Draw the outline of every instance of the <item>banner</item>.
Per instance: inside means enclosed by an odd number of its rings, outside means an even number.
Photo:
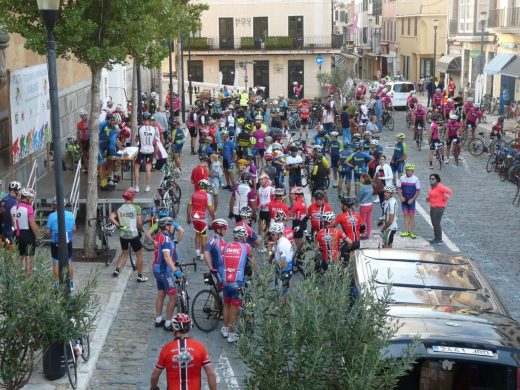
[[[24,158],[44,148],[46,143],[51,141],[50,114],[49,85],[48,80],[47,63],[34,66],[15,70],[10,73],[10,90],[11,136],[11,160],[14,165]]]

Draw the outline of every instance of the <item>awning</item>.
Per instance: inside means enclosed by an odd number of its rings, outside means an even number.
[[[501,73],[502,69],[508,65],[516,56],[512,53],[498,53],[495,57],[484,66],[484,72],[490,75],[495,75]]]
[[[517,58],[503,68],[501,74],[507,76],[509,76],[515,78],[520,78],[520,57],[515,57]]]
[[[461,56],[456,54],[449,54],[443,56],[437,61],[436,66],[436,70],[443,73],[459,73],[461,69]]]

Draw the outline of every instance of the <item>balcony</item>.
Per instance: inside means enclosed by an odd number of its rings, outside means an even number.
[[[492,10],[489,12],[488,21],[488,28],[509,29],[516,30],[520,30],[520,7],[515,8],[507,8]]]
[[[268,36],[264,39],[260,38],[248,37],[233,38],[229,39],[220,38],[201,37],[193,38],[185,44],[185,50],[191,46],[191,51],[240,51],[259,50],[263,51],[278,50],[297,50],[310,51],[318,49],[340,49],[343,42],[343,35],[329,35],[327,36],[307,36],[294,38],[287,36]]]

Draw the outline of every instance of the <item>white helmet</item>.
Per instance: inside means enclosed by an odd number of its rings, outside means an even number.
[[[469,102],[473,102],[474,98],[473,100],[473,97],[468,97],[467,101]]]
[[[388,93],[388,89],[386,88],[385,87],[382,91],[382,93]]]
[[[371,142],[372,145],[379,145],[379,140],[377,139],[372,139]]]
[[[474,103],[473,107],[478,109],[479,107],[480,109],[480,103]]]
[[[9,184],[9,190],[20,191],[22,188],[21,183],[17,181],[11,181]]]
[[[384,188],[384,192],[388,192],[393,193],[396,191],[396,187],[392,184],[388,185],[387,184]]]
[[[316,150],[321,151],[323,148],[323,146],[319,144],[315,144],[317,145],[313,145],[313,148]]]
[[[151,92],[150,97],[152,98],[156,98],[157,94],[156,92]]]
[[[27,198],[36,198],[36,194],[34,190],[32,188],[28,187],[21,189],[21,196]]]
[[[270,224],[269,228],[269,232],[273,234],[283,234],[284,230],[284,224],[280,222],[274,222],[274,221]]]
[[[245,239],[247,238],[247,231],[245,227],[241,226],[238,226],[233,229],[233,237],[236,239],[240,239],[238,238]]]
[[[329,134],[334,137],[335,137],[339,135],[340,134],[336,131],[333,131]]]
[[[332,211],[328,211],[321,214],[321,219],[323,222],[330,223],[334,222],[336,218],[335,213]]]
[[[80,117],[84,116],[88,116],[88,114],[86,110],[81,110],[79,111],[79,115]]]
[[[458,119],[458,116],[455,114],[451,114],[449,117],[451,118],[449,119],[456,120]]]
[[[273,105],[275,106],[279,104],[278,100],[273,100],[272,102],[272,106]]]

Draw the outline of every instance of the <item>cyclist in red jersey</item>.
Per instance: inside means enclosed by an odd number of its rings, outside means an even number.
[[[294,234],[294,238],[298,252],[302,245],[303,241],[303,228],[301,228],[302,222],[307,212],[307,208],[305,203],[304,196],[303,187],[296,187],[291,190],[292,205],[289,211],[289,215],[293,221],[292,226]]]
[[[208,212],[212,220],[215,218],[211,194],[206,192],[210,185],[208,179],[203,179],[198,182],[199,191],[198,189],[192,194],[191,201],[188,202],[187,211],[187,223],[190,225],[193,219],[193,225],[195,232],[195,241],[196,257],[200,259],[202,258],[202,254],[206,246],[207,238]]]
[[[300,229],[305,229],[307,220],[310,219],[311,221],[311,231],[314,235],[316,232],[324,227],[321,217],[324,212],[332,211],[331,206],[325,202],[325,195],[323,191],[319,190],[315,192],[314,197],[315,201],[308,207],[306,216],[305,216],[300,225]]]
[[[433,101],[432,99],[433,107],[438,109],[440,110],[442,106],[442,101],[444,97],[444,96],[441,89],[437,88],[435,93],[433,96]]]
[[[347,237],[350,251],[355,250],[360,248],[360,242],[362,235],[366,230],[366,226],[361,215],[354,211],[353,207],[355,202],[352,197],[341,197],[341,207],[343,212],[337,216],[335,223],[336,225],[340,225]]]
[[[174,340],[168,343],[163,347],[151,376],[150,385],[150,390],[159,390],[158,383],[162,371],[166,368],[167,378],[167,390],[181,390],[201,389],[201,369],[203,368],[206,374],[208,385],[210,390],[217,390],[217,385],[216,374],[206,349],[203,343],[189,337],[189,332],[192,326],[191,319],[187,314],[179,313],[173,317],[172,324],[174,331]]]
[[[285,190],[282,188],[276,188],[274,192],[275,196],[275,200],[270,203],[269,206],[269,211],[270,219],[273,219],[278,211],[283,211],[286,215],[289,214],[289,210],[287,205],[282,201],[283,197],[285,194]]]
[[[201,163],[196,167],[192,170],[191,179],[191,181],[194,185],[194,189],[195,191],[199,190],[198,184],[200,180],[204,179],[209,180],[209,169],[208,167],[210,162],[210,158],[206,155],[202,155],[200,158]]]
[[[88,114],[86,110],[81,110],[79,114],[81,119],[77,124],[77,138],[79,141],[82,151],[82,167],[83,165],[82,171],[86,173],[86,167],[88,167],[88,154],[90,143],[91,120],[88,118]]]
[[[446,102],[443,106],[443,116],[444,120],[446,120],[448,119],[451,112],[455,107],[455,104],[452,98],[448,98]]]
[[[333,211],[329,211],[322,214],[322,220],[325,227],[319,230],[316,236],[316,242],[318,243],[319,251],[318,255],[321,262],[321,268],[325,270],[327,269],[329,264],[335,262],[339,261],[342,254],[345,251],[349,241],[348,237],[339,229],[333,227],[336,222],[336,217]]]
[[[298,107],[300,114],[301,123],[300,132],[304,129],[305,129],[307,138],[308,138],[308,128],[309,124],[310,108],[310,104],[309,106],[308,101],[305,97]]]
[[[294,239],[294,233],[292,228],[284,225],[287,221],[287,214],[281,210],[276,213],[276,214],[274,218],[274,222],[277,223],[281,223],[285,226],[284,227],[283,235],[289,240],[291,244],[294,244],[295,240]]]

